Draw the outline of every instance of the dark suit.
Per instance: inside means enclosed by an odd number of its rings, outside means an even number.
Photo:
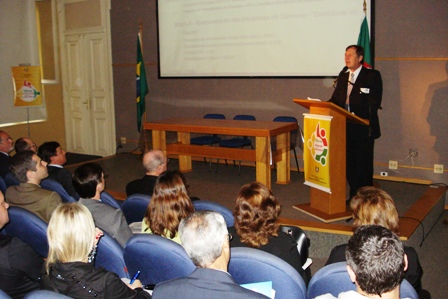
[[[0,152],[0,176],[2,176],[4,178],[7,172],[8,174],[9,170],[9,169],[11,158],[10,156],[2,152]]]
[[[153,193],[156,181],[158,177],[158,176],[149,175],[145,175],[143,178],[132,181],[126,185],[126,192],[127,196],[129,196],[133,194],[143,194],[151,196],[153,195]]]
[[[203,268],[197,268],[193,273],[186,277],[174,279],[157,284],[154,290],[152,299],[165,298],[173,299],[180,298],[186,299],[191,298],[204,298],[213,299],[230,298],[234,299],[257,298],[267,298],[265,296],[246,289],[238,285],[228,273],[218,270]]]
[[[408,258],[408,268],[405,273],[405,279],[413,286],[417,293],[420,292],[422,287],[421,282],[421,278],[423,274],[423,270],[419,262],[418,256],[414,248],[410,247],[404,246],[404,251]],[[325,265],[328,265],[333,263],[342,262],[346,261],[345,251],[346,251],[347,244],[343,244],[333,248],[327,261]]]
[[[73,185],[72,178],[72,173],[68,170],[64,168],[56,166],[50,165],[47,166],[48,172],[48,179],[52,179],[60,183],[65,190],[66,190],[69,195],[76,199],[79,199],[79,196],[75,190]]]
[[[373,185],[373,166],[374,140],[381,136],[378,114],[376,113],[381,106],[383,88],[381,76],[378,71],[369,69],[362,67],[354,84],[349,99],[350,111],[359,117],[370,120],[370,125],[368,126],[347,122],[346,137],[346,166],[347,178],[350,188],[350,198],[355,195],[358,188]],[[338,77],[338,82],[330,101],[345,109],[345,105],[348,85],[349,72],[341,72]]]

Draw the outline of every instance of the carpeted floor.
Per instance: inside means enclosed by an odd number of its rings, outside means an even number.
[[[424,288],[430,291],[433,299],[445,298],[448,290],[448,225],[443,225],[443,218],[447,213],[443,210],[444,204],[442,200],[425,219],[409,240],[404,243],[413,247],[417,250],[424,272],[422,280]],[[232,210],[237,193],[242,185],[255,180],[255,167],[242,167],[241,174],[238,177],[238,168],[233,166],[233,162],[229,160],[229,166],[220,164],[216,173],[216,162],[212,167],[212,171],[208,172],[208,165],[199,161],[193,161],[193,171],[184,174],[190,186],[190,195],[217,202]],[[107,176],[106,181],[106,189],[123,192],[128,181],[144,176],[144,172],[141,162],[141,156],[132,154],[123,153],[95,161],[102,165]],[[313,218],[293,208],[295,204],[309,202],[309,188],[303,184],[303,173],[291,172],[291,178],[292,182],[287,185],[280,185],[273,183],[272,188],[274,194],[282,204],[282,210],[281,217],[296,219],[318,221]],[[374,181],[378,186],[390,194],[395,201],[400,215],[404,214],[421,195],[427,190],[428,186],[413,184],[384,181]],[[327,233],[306,232],[311,239],[310,256],[313,260],[311,269],[313,274],[323,266],[332,247],[344,242],[349,237]],[[169,169],[178,169],[178,163],[176,159],[170,159]],[[340,221],[336,223],[351,226],[350,222]],[[275,169],[272,175],[272,182],[275,182]],[[68,169],[74,170],[75,166]]]

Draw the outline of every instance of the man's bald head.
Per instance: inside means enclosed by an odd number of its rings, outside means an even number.
[[[167,167],[167,163],[168,161],[163,151],[159,150],[153,150],[146,153],[145,154],[143,158],[143,165],[146,171],[147,176],[148,175],[153,175],[158,176],[165,171],[166,171]]]

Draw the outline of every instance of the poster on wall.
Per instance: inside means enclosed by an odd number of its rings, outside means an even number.
[[[38,107],[43,106],[42,86],[41,79],[41,66],[12,66],[12,73],[14,89],[14,107]]]
[[[330,183],[330,147],[330,126],[332,117],[305,113],[304,116],[304,158],[305,178],[305,182],[304,184],[331,194]]]

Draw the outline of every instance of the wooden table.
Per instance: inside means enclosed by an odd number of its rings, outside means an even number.
[[[297,123],[257,121],[221,120],[211,119],[198,119],[174,118],[161,121],[153,122],[148,122],[144,124],[144,130],[152,130],[153,149],[162,149],[166,154],[175,154],[179,155],[179,167],[181,172],[188,172],[192,170],[191,156],[194,156],[235,160],[251,161],[256,163],[256,180],[262,182],[271,189],[271,170],[270,166],[271,146],[271,138],[276,137],[277,149],[274,155],[277,168],[277,184],[288,184],[290,181],[290,131],[298,129]],[[190,145],[190,133],[213,134],[255,137],[255,149],[239,149],[219,147],[214,147],[194,145]],[[166,131],[173,131],[177,132],[178,138],[178,143],[166,144]]]

